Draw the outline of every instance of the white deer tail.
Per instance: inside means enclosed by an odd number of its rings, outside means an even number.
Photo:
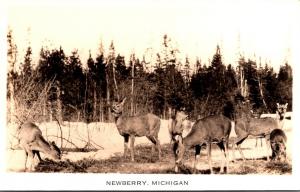
[[[230,133],[229,138],[236,137],[237,137],[237,135],[235,131],[235,122],[233,121],[231,121],[231,129]]]

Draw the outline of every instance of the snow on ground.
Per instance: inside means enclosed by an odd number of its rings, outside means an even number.
[[[71,161],[77,161],[85,158],[104,159],[111,157],[116,153],[123,153],[124,142],[123,137],[119,135],[118,131],[114,123],[99,123],[101,122],[87,124],[80,122],[64,122],[62,128],[63,136],[66,140],[63,141],[63,148],[74,148],[76,146],[83,149],[87,143],[89,137],[92,145],[100,150],[96,151],[88,152],[68,152],[67,154],[63,154],[63,160],[69,159]],[[10,147],[14,148],[19,145],[16,136],[17,125],[8,125],[7,130],[7,157],[6,155],[7,163],[7,171],[21,171],[24,169],[25,155],[24,151],[19,149],[17,150],[11,150]],[[43,123],[37,124],[43,132],[43,136],[49,141],[55,141],[59,147],[61,146],[60,137],[60,126],[55,122],[47,122]],[[263,140],[263,147],[255,148],[255,139],[251,138],[244,141],[241,148],[244,148],[244,153],[247,158],[257,157],[258,158],[266,155],[265,148],[265,143]],[[161,144],[170,143],[169,129],[169,120],[162,120],[159,135],[159,137]],[[287,152],[290,159],[291,159],[292,147],[292,120],[286,120],[283,128],[286,133],[288,138],[287,147]],[[145,137],[137,137],[135,141],[135,145],[144,144],[151,145],[152,143]],[[238,152],[235,152],[236,158],[240,157]],[[218,156],[222,154],[217,151]],[[231,151],[229,156],[232,156]]]
[[[67,140],[63,140],[63,148],[76,148],[74,147],[83,148],[87,145],[88,138],[90,137],[91,145],[99,150],[95,152],[68,152],[67,154],[63,154],[63,159],[68,159],[72,161],[76,161],[85,158],[103,159],[108,158],[117,153],[123,153],[124,141],[122,135],[121,137],[114,123],[99,123],[101,122],[87,124],[80,122],[65,122],[62,126],[63,137]],[[7,170],[14,171],[19,171],[24,168],[25,154],[23,150],[12,150],[9,148],[17,148],[18,143],[16,131],[18,126],[16,125],[8,125],[7,130],[7,147],[8,145],[7,154]],[[47,122],[45,123],[37,124],[40,128],[46,140],[51,141],[55,141],[58,146],[61,146],[60,135],[60,126],[55,122]],[[159,135],[160,143],[163,144],[170,142],[168,127],[168,120],[162,120]],[[137,137],[135,140],[135,145],[144,144],[152,145],[152,143],[145,137]]]

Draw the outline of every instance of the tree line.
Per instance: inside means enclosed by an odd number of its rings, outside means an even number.
[[[37,121],[78,121],[91,122],[98,121],[109,122],[113,120],[110,109],[111,104],[127,96],[127,101],[124,112],[128,115],[136,115],[151,112],[163,118],[169,118],[173,110],[184,110],[190,113],[190,117],[194,119],[212,114],[225,113],[231,113],[228,105],[235,105],[239,97],[249,101],[252,110],[257,113],[269,112],[274,113],[277,102],[283,103],[288,102],[289,110],[292,110],[292,68],[286,61],[281,65],[279,71],[275,72],[271,64],[259,62],[240,56],[237,67],[230,64],[225,64],[222,59],[222,51],[218,45],[210,63],[202,63],[199,58],[192,64],[187,56],[182,63],[178,58],[178,51],[168,36],[164,35],[162,41],[162,50],[156,54],[156,62],[149,64],[144,58],[137,58],[133,52],[126,63],[125,56],[116,53],[114,42],[111,43],[105,55],[102,43],[96,56],[90,53],[87,61],[82,61],[76,49],[70,55],[66,55],[62,47],[52,49],[41,47],[38,62],[35,66],[32,57],[32,48],[28,46],[24,58],[17,64],[16,57],[18,53],[17,46],[14,42],[12,30],[8,31],[7,37],[8,49],[7,56],[9,65],[7,87],[8,111],[8,121],[22,121],[30,119]],[[15,70],[16,66],[20,66],[19,71]]]

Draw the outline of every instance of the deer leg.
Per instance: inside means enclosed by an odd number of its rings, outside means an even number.
[[[39,151],[33,150],[33,155],[35,158],[35,153],[37,155],[39,162],[43,161],[41,158]]]
[[[242,159],[243,159],[244,162],[245,160],[245,158],[243,153],[240,147],[241,144],[246,138],[241,139],[237,138],[233,141],[232,147],[233,151],[233,153],[232,151],[234,162],[236,158],[235,155],[235,151],[238,150],[240,154]]]
[[[36,152],[38,153],[36,153],[38,158],[40,162],[43,161],[40,155],[39,151]]]
[[[26,173],[27,166],[28,152],[25,150],[24,149],[25,153],[25,161],[24,170]]]
[[[270,141],[266,135],[265,139],[266,145],[266,149],[267,161],[269,161],[269,151],[270,145]]]
[[[131,160],[133,163],[134,159],[134,148],[135,136],[133,135],[130,136],[131,140],[131,147],[130,145],[131,151]]]
[[[124,138],[124,154],[123,155],[125,159],[126,157],[128,148],[129,136],[130,135],[125,135],[123,136]]]
[[[25,151],[25,172],[27,171],[27,167],[28,155],[30,160],[29,172],[30,171],[34,170],[33,169],[32,166],[34,158],[33,160],[33,154],[32,150],[31,150],[29,145],[23,145],[23,147]]]
[[[30,149],[28,152],[29,159],[30,158],[31,159],[30,168],[30,169],[28,170],[33,171],[34,157],[33,153]]]
[[[211,173],[212,175],[213,173],[212,165],[211,156],[211,142],[207,142],[207,152],[208,156],[207,154],[208,158],[208,162]]]
[[[160,140],[159,142],[158,136],[155,137],[156,141],[156,146],[158,150],[158,158],[160,161],[161,157],[161,151]]]
[[[245,161],[245,157],[242,150],[241,151],[241,147],[240,147],[242,143],[248,136],[247,134],[245,137],[240,137],[235,140],[239,142],[235,142],[237,148],[243,160],[244,161]],[[241,138],[243,139],[240,139]]]
[[[160,143],[158,139],[158,137],[152,136],[147,136],[148,139],[153,143],[151,153],[151,159],[155,150],[155,146],[156,146],[158,150],[159,159],[160,161],[161,156],[161,152]]]
[[[153,154],[155,150],[156,140],[151,136],[145,136],[152,142],[151,153],[151,160],[153,155]]]
[[[235,158],[236,160],[235,155],[236,148],[235,139],[232,143],[232,148],[231,146],[232,152],[232,161],[235,162]]]
[[[229,158],[228,160],[229,156],[228,148],[229,146],[229,141],[225,141],[224,144],[225,142],[224,149],[225,151],[224,152],[226,163],[226,171],[228,174],[229,168]]]
[[[240,142],[238,145],[237,143],[237,148],[243,160],[244,161],[245,161],[245,157],[242,150],[240,146],[241,144]]]
[[[156,144],[152,143],[151,150],[151,160],[152,158],[152,157],[155,152],[155,148]]]
[[[196,145],[195,148],[195,156],[193,168],[195,174],[196,173],[198,161],[200,157],[201,146],[200,145]]]
[[[225,149],[224,143],[222,140],[221,142],[217,144],[223,153],[224,156],[223,156],[220,169],[220,173],[224,173],[225,159],[228,159],[226,158]]]

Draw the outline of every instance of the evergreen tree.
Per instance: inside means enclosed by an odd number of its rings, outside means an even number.
[[[284,64],[286,65],[281,66],[278,75],[278,82],[277,86],[276,93],[278,99],[278,103],[289,103],[288,108],[288,110],[292,110],[292,85],[293,83],[292,70],[291,66],[287,63]]]
[[[21,64],[22,68],[21,69],[21,75],[25,78],[23,78],[24,80],[29,77],[31,77],[32,73],[32,50],[30,46],[29,46],[26,51],[24,58],[24,63]]]
[[[61,123],[63,122],[63,108],[62,104],[63,104],[62,100],[61,100],[63,92],[63,79],[65,78],[66,72],[66,66],[67,58],[61,46],[59,49],[54,49],[50,51],[46,49],[42,48],[40,53],[40,57],[39,64],[37,68],[38,79],[45,85],[50,82],[53,82],[51,89],[50,89],[47,97],[51,105],[49,108],[52,112],[52,106],[55,110],[56,114],[53,113],[55,118]],[[51,117],[50,115],[50,120],[52,120]]]
[[[63,108],[65,118],[69,120],[73,120],[73,121],[77,119],[77,113],[81,111],[83,106],[85,90],[85,76],[83,73],[82,64],[78,54],[77,50],[74,50],[69,57],[66,58],[65,69],[64,77],[62,80],[62,90],[63,92],[62,99],[64,110]],[[73,110],[76,109],[75,111]]]

